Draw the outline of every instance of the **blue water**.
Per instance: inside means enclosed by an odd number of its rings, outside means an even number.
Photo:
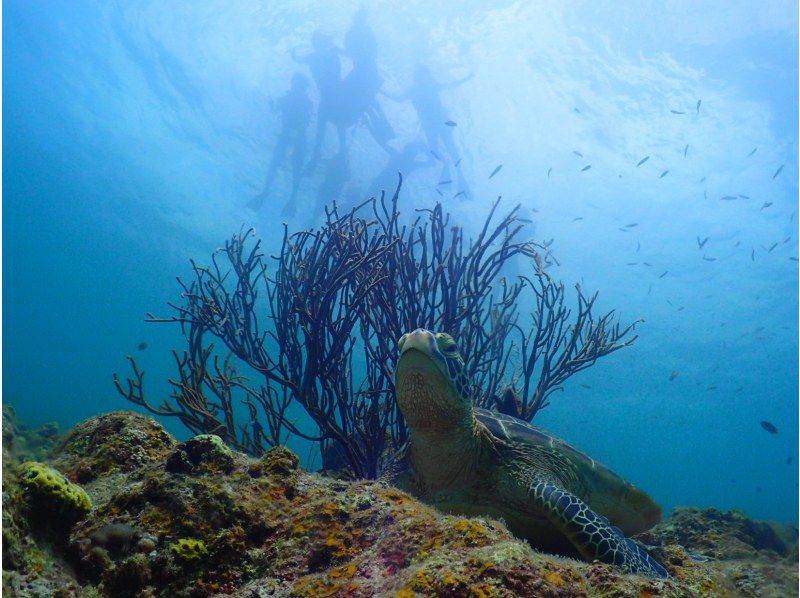
[[[602,461],[650,493],[665,507],[692,505],[743,509],[753,516],[797,522],[798,277],[797,273],[798,121],[797,6],[791,2],[618,3],[496,2],[373,4],[365,16],[377,42],[377,60],[384,93],[377,98],[396,136],[388,145],[395,151],[425,140],[412,103],[392,100],[410,88],[416,64],[424,63],[438,82],[466,81],[440,93],[469,195],[443,202],[468,229],[481,221],[498,194],[508,208],[521,201],[540,241],[552,238],[560,266],[550,274],[600,292],[599,308],[618,310],[624,322],[644,318],[637,342],[571,379],[535,421]],[[243,224],[253,226],[272,252],[280,240],[281,209],[292,186],[289,161],[278,167],[269,198],[258,212],[245,206],[262,188],[281,125],[278,109],[296,71],[307,75],[310,102],[318,102],[311,74],[290,52],[309,53],[313,32],[321,30],[342,48],[358,2],[133,2],[6,0],[3,14],[3,397],[29,425],[56,419],[64,428],[99,412],[129,407],[112,386],[112,372],[128,373],[125,354],[134,354],[146,371],[147,394],[157,403],[169,393],[166,379],[174,374],[170,348],[183,346],[177,328],[144,322],[145,313],[169,314],[166,303],[180,295],[174,277],[189,275],[188,258],[204,259]],[[379,191],[389,156],[362,124],[348,131],[350,169],[341,169],[339,200],[353,201]],[[430,207],[442,170],[423,148],[404,189],[403,208]],[[323,177],[319,171],[300,180],[293,229],[316,223],[321,215],[316,196]],[[331,127],[322,146],[323,160],[336,154],[336,133]],[[761,419],[777,425],[777,436],[764,432]],[[303,135],[312,150],[313,118]]]

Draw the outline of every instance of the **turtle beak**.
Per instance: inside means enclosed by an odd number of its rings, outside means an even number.
[[[438,352],[437,344],[433,333],[423,328],[419,328],[411,332],[403,335],[398,342],[399,354],[402,355],[408,351],[414,349],[430,356],[435,356]]]

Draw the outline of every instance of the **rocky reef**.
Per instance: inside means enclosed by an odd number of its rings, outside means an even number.
[[[623,574],[606,564],[580,562],[541,553],[513,537],[500,521],[444,515],[383,482],[349,482],[302,471],[297,456],[285,448],[272,448],[258,460],[231,450],[215,435],[200,435],[180,444],[151,418],[128,412],[117,412],[88,419],[61,439],[48,433],[50,446],[35,455],[16,449],[29,446],[38,432],[25,430],[4,413],[3,527],[3,590],[6,596],[199,596],[226,595],[243,597],[424,596],[601,596],[605,597],[696,596],[796,596],[798,580],[797,529],[747,519],[743,513],[681,508],[639,540],[651,546],[672,577],[665,581]]]

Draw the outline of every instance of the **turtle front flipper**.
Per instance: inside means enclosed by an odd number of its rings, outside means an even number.
[[[589,506],[576,496],[560,488],[549,480],[537,479],[531,483],[529,491],[538,509],[549,518],[553,524],[563,531],[583,557],[588,560],[597,559],[603,562],[615,565],[630,573],[664,578],[669,576],[666,570],[648,554],[646,550],[634,541],[624,536],[621,531],[610,524],[607,519],[592,511]]]

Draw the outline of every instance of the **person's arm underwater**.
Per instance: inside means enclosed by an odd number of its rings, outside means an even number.
[[[439,89],[449,89],[457,87],[468,81],[474,77],[474,73],[471,73],[465,77],[456,80],[449,83],[444,83],[438,84]]]
[[[408,100],[410,96],[409,92],[395,93],[389,92],[382,89],[378,90],[378,94],[382,95],[394,101],[398,102],[402,102]]]

